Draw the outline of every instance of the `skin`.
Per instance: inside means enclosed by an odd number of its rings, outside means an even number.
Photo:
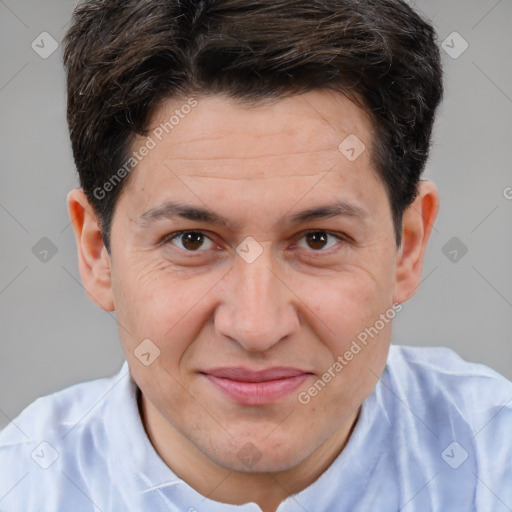
[[[67,201],[77,241],[80,272],[90,300],[106,311],[116,311],[121,341],[131,372],[142,393],[140,408],[143,424],[158,454],[179,477],[208,498],[234,505],[254,501],[266,512],[274,512],[282,500],[312,484],[343,450],[356,423],[361,404],[372,391],[385,366],[391,337],[391,321],[306,405],[298,402],[298,394],[309,389],[349,348],[354,339],[394,305],[406,301],[419,287],[424,253],[438,210],[438,195],[433,182],[421,181],[417,198],[404,214],[401,247],[397,247],[387,192],[370,159],[373,130],[368,115],[340,93],[318,90],[251,109],[222,96],[197,97],[198,105],[135,167],[115,209],[111,235],[111,255],[104,248],[97,218],[80,188],[70,191]],[[299,368],[312,373],[299,388],[272,405],[240,405],[222,393],[198,372],[221,366],[241,366],[254,369],[282,366]],[[237,226],[227,226],[180,218],[162,219],[150,226],[140,226],[139,215],[167,200],[178,200],[214,211]],[[341,200],[361,207],[365,215],[324,218],[291,225],[289,217],[302,210]],[[355,161],[349,161],[337,148],[349,134],[356,134],[367,148]],[[160,355],[150,366],[143,365],[133,351],[147,337],[160,349]],[[166,120],[187,101],[172,100],[162,104],[151,118],[150,130]],[[250,235],[264,250],[256,260],[248,264],[235,250]],[[182,238],[159,242],[180,230],[200,230],[207,236],[193,248]],[[250,468],[239,452],[246,444],[260,458]],[[325,242],[312,240],[305,235],[310,231],[324,231]],[[133,144],[134,151],[148,141],[140,136]]]

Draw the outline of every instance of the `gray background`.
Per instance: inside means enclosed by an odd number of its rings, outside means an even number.
[[[0,197],[0,428],[36,398],[80,381],[113,374],[123,362],[114,316],[94,307],[85,294],[78,271],[75,242],[66,207],[66,192],[78,185],[70,149],[65,118],[65,88],[60,46],[50,57],[43,59],[30,47],[46,31],[60,44],[75,3],[62,0],[30,1],[0,0],[0,130],[1,178]],[[463,47],[454,32],[458,32],[470,46],[456,59],[443,52],[447,92],[437,120],[431,158],[425,174],[437,183],[441,199],[441,208],[426,256],[423,281],[415,297],[408,301],[395,321],[393,340],[397,344],[452,347],[467,360],[485,363],[512,379],[512,250],[512,59],[512,0],[422,0],[411,3],[433,20],[441,41],[445,40],[457,54]],[[51,240],[58,252],[41,261],[32,250],[43,236]]]

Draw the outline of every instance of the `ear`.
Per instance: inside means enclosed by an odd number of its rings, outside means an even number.
[[[99,307],[106,311],[111,311],[115,309],[114,305],[111,276],[111,264],[110,257],[103,243],[103,238],[97,216],[93,210],[81,188],[77,188],[70,191],[67,196],[67,204],[77,243],[79,268],[83,283],[90,300]]]
[[[402,224],[402,241],[398,256],[396,271],[395,290],[393,299],[395,303],[403,303],[414,295],[420,284],[424,256],[430,235],[439,210],[439,199],[436,187],[432,181],[421,181],[418,186],[418,194],[414,201],[404,213]]]

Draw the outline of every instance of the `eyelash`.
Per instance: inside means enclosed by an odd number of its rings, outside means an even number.
[[[322,233],[335,238],[344,245],[353,241],[346,235],[334,233],[326,230],[317,229],[315,230],[309,230],[301,234],[301,235],[297,240],[299,241],[311,233]],[[160,244],[165,245],[185,234],[190,233],[198,233],[202,235],[213,243],[215,243],[204,231],[198,230],[182,230],[167,235],[161,240]],[[321,249],[317,250],[309,249],[311,252],[326,255],[328,255],[337,250],[336,247],[340,244],[337,244],[325,250]],[[192,251],[180,248],[175,246],[177,250],[191,254],[207,252],[207,250],[200,250]],[[293,242],[295,247],[297,242]]]

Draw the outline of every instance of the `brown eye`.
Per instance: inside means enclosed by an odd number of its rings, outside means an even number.
[[[327,234],[324,232],[311,232],[306,235],[307,244],[308,244],[310,248],[315,249],[320,249],[324,248],[327,242]]]
[[[201,247],[204,250],[209,249],[213,244],[209,238],[199,231],[183,231],[176,234],[169,238],[169,241],[180,248],[190,252],[197,252]],[[204,249],[205,242],[207,242],[206,249]],[[209,242],[210,246],[207,246]]]
[[[320,251],[329,249],[339,243],[344,241],[341,236],[337,236],[328,232],[324,231],[311,231],[302,236],[297,246],[301,248],[311,249],[315,251]],[[301,240],[305,240],[305,247]]]

